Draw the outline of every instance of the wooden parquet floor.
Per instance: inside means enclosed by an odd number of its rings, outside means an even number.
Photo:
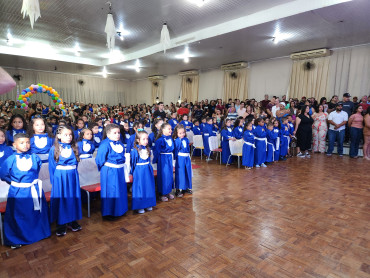
[[[159,204],[153,211],[140,216],[130,211],[117,222],[102,221],[97,200],[92,203],[92,218],[84,217],[81,222],[83,230],[76,233],[68,232],[65,237],[58,238],[54,235],[40,242],[14,250],[0,246],[0,277],[221,277],[370,277],[370,163],[361,159],[355,160],[348,157],[313,155],[311,159],[293,158],[265,168],[251,170],[239,169],[234,165],[226,167],[215,161],[207,163],[196,157],[193,162],[202,166],[194,171],[194,195]]]

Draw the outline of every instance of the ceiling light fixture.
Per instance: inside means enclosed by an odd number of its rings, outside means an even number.
[[[183,59],[185,63],[189,63],[191,55],[190,55],[189,51],[188,46],[186,46],[184,52],[184,54],[178,55],[175,56],[175,58],[179,59]]]
[[[204,2],[208,2],[208,0],[187,0],[189,1],[194,4],[195,4],[199,7],[204,7],[202,6],[206,3]]]
[[[13,38],[10,32],[8,32],[7,36],[7,40],[6,41],[8,46],[12,46],[13,44]]]
[[[103,68],[102,75],[104,78],[107,78],[108,74],[105,65]]]
[[[110,51],[113,51],[115,44],[115,40],[116,30],[112,13],[112,4],[111,2],[107,2],[105,3],[109,5],[109,12],[107,15],[107,19],[105,28],[105,32],[107,35],[107,46]]]
[[[121,22],[119,30],[117,30],[117,34],[121,41],[123,41],[125,36],[130,34],[130,32],[124,29],[123,25]]]
[[[280,27],[278,24],[275,29],[275,33],[272,38],[272,42],[275,44],[277,44],[282,41],[286,40],[292,37],[293,37],[293,35],[286,33],[281,33],[280,31]]]
[[[141,70],[141,65],[139,59],[137,59],[135,65],[129,66],[126,67],[132,69],[136,70],[137,73],[138,71],[138,74]]]
[[[81,50],[78,43],[77,42],[74,48],[74,54],[79,57],[80,55]]]
[[[28,15],[29,17],[32,29],[34,24],[37,20],[40,16],[41,18],[40,9],[39,0],[23,0],[23,2],[21,12],[23,15],[23,19]]]
[[[162,27],[160,40],[160,44],[161,44],[164,51],[164,53],[166,53],[166,49],[170,47],[171,46],[171,42],[170,35],[168,30],[167,23],[165,22]]]

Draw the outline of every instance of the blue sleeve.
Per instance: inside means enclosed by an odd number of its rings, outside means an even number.
[[[107,160],[107,157],[109,149],[107,142],[104,142],[104,140],[98,149],[97,156],[96,155],[95,161],[97,165],[99,172]]]
[[[12,167],[14,159],[14,156],[10,156],[4,161],[0,168],[0,176],[1,180],[2,180],[10,184],[11,182],[11,176],[10,174]]]
[[[38,167],[37,166],[38,170],[38,175],[41,169],[42,163],[41,159],[37,156],[38,155],[33,154],[31,155],[34,157],[35,161],[36,162]]]
[[[138,153],[136,149],[132,149],[130,153],[130,164],[131,168],[130,170],[130,174],[133,175],[135,168],[139,158]]]
[[[48,163],[50,179],[51,184],[53,184],[53,178],[54,174],[57,164],[55,160],[54,159],[54,151],[55,147],[54,146],[50,149],[49,154]]]
[[[162,138],[158,138],[155,142],[155,147],[153,153],[153,163],[157,163],[158,162],[159,154],[160,156],[161,147],[163,143],[163,139]]]
[[[80,154],[84,153],[83,152],[82,144],[83,146],[82,141],[78,141],[80,142],[77,142],[78,149],[78,153]]]
[[[181,148],[181,139],[177,138],[174,143],[174,159],[177,160],[178,154]]]

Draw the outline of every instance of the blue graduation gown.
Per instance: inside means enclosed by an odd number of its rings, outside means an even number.
[[[98,128],[99,133],[102,134],[103,132],[103,128],[104,127],[100,126]]]
[[[126,153],[130,153],[134,145],[136,134],[137,133],[133,133],[129,138],[127,141],[126,149]]]
[[[171,136],[165,136],[163,135],[155,141],[155,145],[153,163],[157,163],[157,185],[158,191],[161,195],[165,195],[169,194],[172,190],[174,182],[173,175],[173,162],[174,142]]]
[[[224,129],[221,132],[222,140],[221,138],[221,142],[222,154],[221,152],[222,158],[222,163],[227,164],[228,158],[229,158],[231,153],[230,151],[229,140],[234,137],[231,127]],[[233,157],[231,157],[229,163],[231,163],[233,159]]]
[[[14,153],[3,163],[0,172],[1,179],[10,184],[8,195],[6,210],[4,218],[4,233],[6,245],[25,244],[30,244],[43,239],[51,235],[47,204],[43,190],[39,186],[36,182],[42,163],[40,159],[37,155],[28,153]],[[19,187],[14,183],[32,183],[36,183],[30,187]],[[35,204],[32,197],[32,190],[36,191],[35,199]]]
[[[280,157],[280,132],[279,128],[275,127],[274,127],[273,131],[276,137],[274,141],[275,150],[274,157],[274,161],[278,161]]]
[[[95,149],[95,145],[93,141],[85,139],[82,140],[77,143],[80,157],[82,159],[92,158],[92,154],[94,153]]]
[[[267,143],[267,149],[266,158],[266,162],[270,162],[269,163],[274,161],[275,151],[275,141],[277,137],[277,134],[272,130],[268,130],[266,131]]]
[[[256,165],[260,165],[265,162],[266,162],[266,136],[266,131],[265,127],[259,126],[258,126],[254,129],[253,133],[255,136],[255,144],[256,148],[255,153],[255,163]]]
[[[286,156],[288,152],[289,144],[290,136],[289,138],[290,133],[289,130],[289,126],[287,125],[282,124],[281,126],[280,133],[281,134],[280,139],[281,143],[280,148],[280,156],[282,157]]]
[[[74,137],[76,141],[79,137],[79,135],[82,130],[83,129],[77,129],[75,130],[74,131]]]
[[[58,163],[54,159],[54,153],[55,145],[50,149],[49,156],[49,165],[50,181],[52,185],[51,193],[50,208],[51,223],[57,221],[57,225],[63,225],[82,218],[81,199],[79,177],[77,170],[77,165],[78,163],[70,144],[60,143],[61,150]],[[63,167],[65,166],[76,167],[75,169],[57,169],[59,166]]]
[[[128,210],[127,189],[123,165],[125,162],[125,151],[122,142],[118,141],[113,141],[108,138],[103,140],[99,147],[95,161],[100,172],[101,188],[101,210],[102,216],[110,215],[111,216],[122,216]],[[111,167],[114,165],[119,168]],[[107,163],[113,165],[106,165]]]
[[[6,145],[6,143],[2,143],[4,144],[0,144],[0,167],[2,167],[3,163],[8,157],[12,155],[14,151],[13,150],[10,146]]]
[[[172,119],[167,122],[171,125],[172,130],[174,130],[174,129],[178,123],[179,122],[175,119]]]
[[[148,144],[151,150],[153,150],[155,146],[155,136],[154,132],[153,132],[149,134],[148,137]]]
[[[186,132],[188,132],[192,130],[193,126],[192,122],[188,121],[181,121],[180,124],[184,126],[186,130]]]
[[[150,163],[150,155],[147,151],[145,147],[139,145],[140,154],[136,148],[131,149],[130,155],[131,173],[133,177],[132,192],[132,209],[134,210],[143,209],[155,206],[156,202],[155,183],[153,169]]]
[[[15,135],[19,133],[27,133],[26,130],[22,129],[16,129],[12,128],[14,129],[8,130],[6,131],[6,135],[8,142],[8,146],[12,146],[13,142],[14,142],[13,137]]]
[[[202,135],[201,129],[200,126],[196,126],[194,124],[192,130],[194,135]],[[193,156],[200,156],[201,154],[201,150],[199,149],[195,149],[193,152]]]
[[[218,135],[217,134],[213,129],[213,125],[207,123],[204,128],[203,131],[203,140],[204,152],[206,156],[209,156],[211,152],[209,145],[209,137]]]
[[[192,169],[190,157],[190,149],[189,142],[188,138],[185,137],[181,139],[177,138],[175,141],[175,157],[176,161],[175,166],[175,188],[183,190],[190,189],[192,188]]]
[[[240,127],[235,127],[233,130],[233,134],[236,139],[238,140],[243,138],[243,128],[239,126]]]
[[[151,123],[150,119],[147,119],[146,122],[145,127],[150,128],[151,127]],[[143,120],[144,120],[144,119],[143,118]]]
[[[242,165],[248,167],[253,167],[254,163],[255,151],[255,137],[252,131],[246,130],[244,131],[243,137],[244,141],[242,155]]]
[[[200,126],[201,133],[203,134],[203,131],[207,123],[201,123]]]
[[[30,152],[38,155],[42,161],[44,163],[48,162],[48,156],[50,149],[53,145],[54,143],[54,139],[48,136],[48,134],[35,134],[34,136],[30,138]]]
[[[93,138],[95,149],[97,149],[99,147],[102,140],[102,135],[99,131],[99,133],[93,135],[94,139]]]

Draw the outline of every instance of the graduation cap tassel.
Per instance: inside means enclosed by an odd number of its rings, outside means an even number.
[[[24,18],[28,15],[29,17],[32,29],[34,24],[37,20],[40,16],[41,18],[40,9],[39,0],[23,0],[23,2],[21,12],[23,14],[23,18]]]

